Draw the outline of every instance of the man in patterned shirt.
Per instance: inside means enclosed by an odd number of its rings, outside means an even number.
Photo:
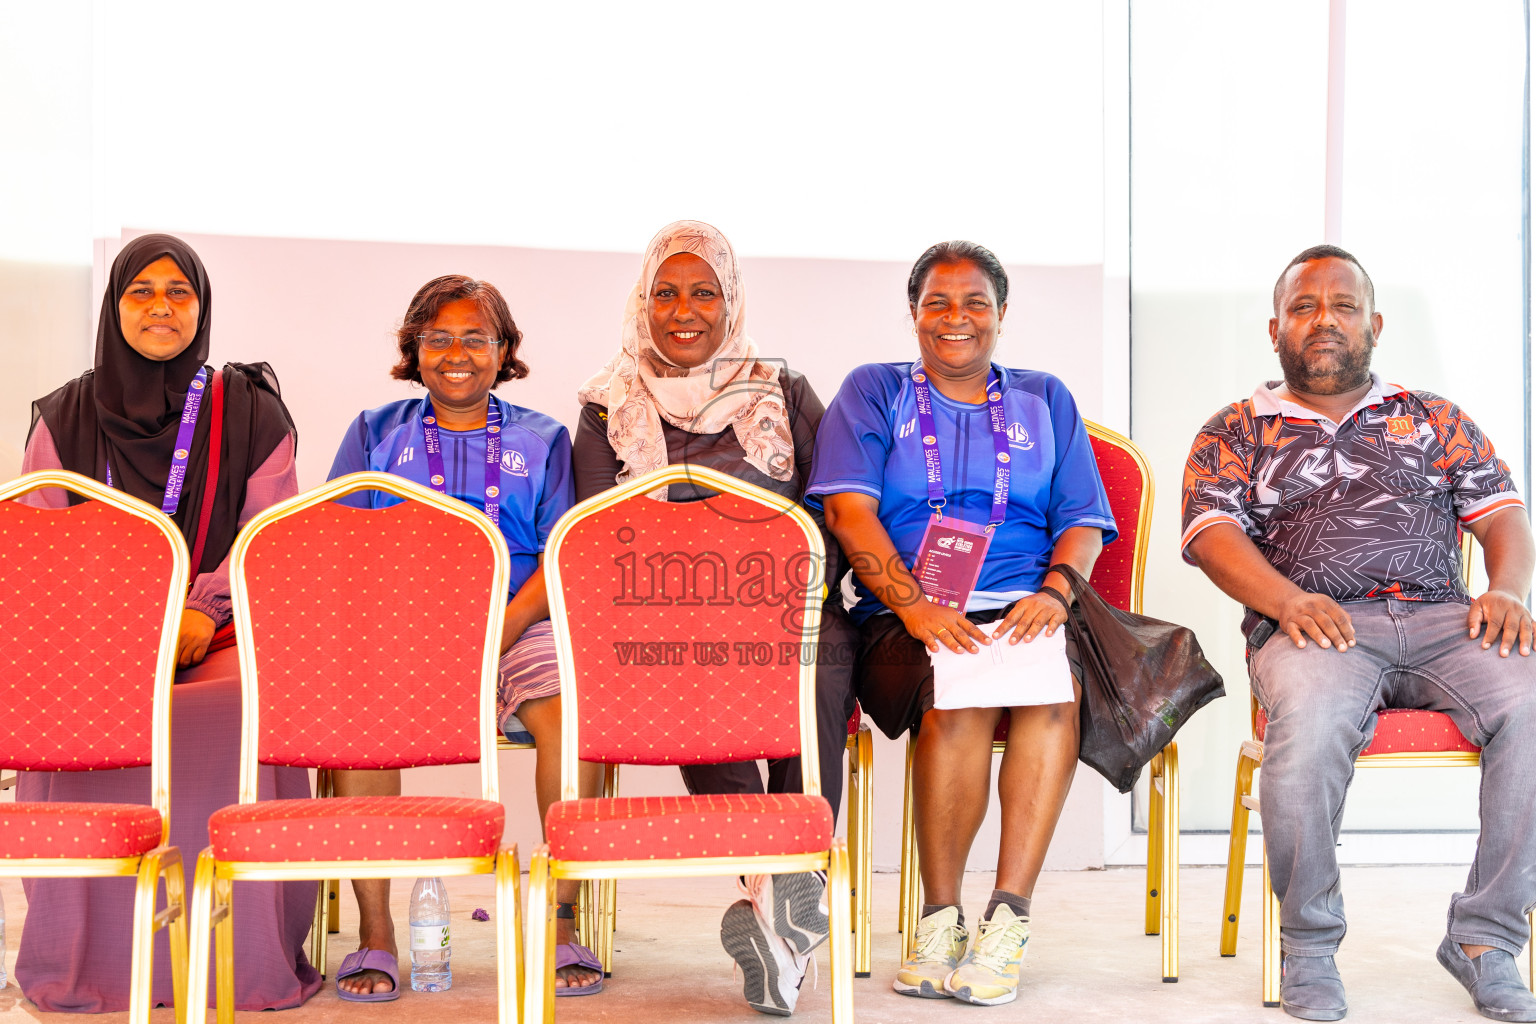
[[[1527,513],[1504,464],[1472,420],[1446,398],[1385,383],[1369,367],[1382,327],[1370,279],[1354,257],[1335,246],[1318,246],[1297,255],[1276,283],[1270,333],[1285,378],[1216,413],[1194,439],[1183,482],[1184,555],[1245,608],[1251,686],[1268,719],[1263,766],[1264,838],[1274,889],[1281,902],[1282,1004],[1291,1015],[1313,1020],[1340,1020],[1347,1007],[1333,956],[1346,932],[1335,846],[1355,757],[1370,742],[1380,708],[1403,707],[1443,711],[1482,753],[1481,835],[1466,890],[1454,897],[1438,959],[1469,990],[1480,1013],[1504,1021],[1536,1021],[1536,1000],[1522,982],[1514,961],[1530,936],[1523,910],[1536,902],[1536,661],[1530,658],[1533,622],[1523,603],[1536,559]],[[1490,588],[1472,600],[1461,583],[1459,528],[1470,531],[1483,547]]]

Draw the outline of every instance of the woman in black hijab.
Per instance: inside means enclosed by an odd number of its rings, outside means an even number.
[[[268,365],[227,363],[221,370],[207,367],[211,333],[211,285],[198,254],[178,238],[158,233],[133,239],[115,259],[100,314],[94,368],[36,402],[22,471],[64,468],[106,482],[166,511],[185,535],[195,575],[181,623],[173,704],[170,840],[190,863],[207,844],[209,814],[238,799],[239,669],[228,628],[231,612],[227,556],[239,527],[262,509],[296,493],[295,430]],[[29,999],[44,1011],[108,1012],[128,1009],[133,879],[28,879],[28,921],[16,962],[16,979]],[[299,1005],[321,982],[302,948],[313,915],[314,883],[244,883],[236,916],[236,1007],[255,1010]],[[17,800],[149,803],[149,768],[94,772],[21,774]],[[261,798],[307,797],[310,789],[304,769],[261,768]],[[154,1003],[170,1005],[172,991],[166,931],[160,932],[155,958]],[[30,494],[31,503],[55,507],[84,500],[58,489]],[[184,412],[197,405],[190,443],[177,445]]]

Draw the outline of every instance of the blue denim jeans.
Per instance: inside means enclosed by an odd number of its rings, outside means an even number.
[[[1468,636],[1467,605],[1383,599],[1347,604],[1358,646],[1343,653],[1312,644],[1299,650],[1288,636],[1276,634],[1251,655],[1249,667],[1252,690],[1269,717],[1260,780],[1263,834],[1274,889],[1281,902],[1282,949],[1288,954],[1322,956],[1336,952],[1346,929],[1336,851],[1347,788],[1353,776],[1355,758],[1371,741],[1380,708],[1411,708],[1448,713],[1464,736],[1483,749],[1480,794],[1480,838],[1465,890],[1451,898],[1447,931],[1456,942],[1498,947],[1518,956],[1530,936],[1525,914],[1536,901],[1536,655],[1522,657],[1515,648],[1507,659]]]

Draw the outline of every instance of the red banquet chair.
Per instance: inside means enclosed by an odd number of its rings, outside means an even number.
[[[232,594],[241,661],[243,705],[239,803],[220,809],[210,818],[210,846],[199,855],[193,890],[189,999],[191,1024],[202,1024],[206,1016],[210,926],[217,924],[217,1004],[220,1024],[233,1022],[233,881],[495,874],[497,898],[499,1021],[514,1022],[521,995],[519,871],[515,847],[500,848],[505,812],[498,800],[495,703],[499,645],[507,588],[509,558],[501,533],[480,512],[395,475],[372,472],[346,475],[257,514],[238,536],[231,555]],[[385,769],[476,762],[481,764],[481,799],[405,796],[256,801],[259,764],[329,769]],[[382,491],[407,500],[384,509],[354,509],[335,500],[365,489]]]
[[[1480,763],[1480,749],[1463,737],[1450,717],[1440,712],[1410,709],[1385,709],[1379,712],[1372,740],[1356,759],[1356,768],[1477,767]],[[1260,813],[1260,797],[1253,793],[1254,774],[1261,767],[1267,718],[1256,699],[1250,697],[1253,739],[1241,743],[1236,777],[1219,953],[1223,956],[1236,956],[1238,930],[1250,813]],[[1278,902],[1271,886],[1266,850],[1262,874],[1262,920],[1263,936],[1261,984],[1263,1006],[1279,1007],[1281,957]],[[1473,535],[1466,531],[1462,537],[1461,560],[1464,585],[1470,586],[1473,544]],[[1536,940],[1528,946],[1528,983],[1536,993]],[[1536,913],[1531,913],[1530,924],[1536,930]]]
[[[827,871],[834,1021],[852,1023],[849,874],[846,846],[833,838],[831,808],[820,794],[813,666],[776,656],[780,639],[813,644],[819,632],[822,552],[820,533],[799,505],[713,470],[673,464],[582,502],[560,519],[548,542],[545,565],[562,682],[562,798],[546,814],[546,841],[530,858],[526,1021],[553,1022],[553,881]],[[577,760],[606,763],[699,764],[800,756],[806,793],[577,799]],[[710,499],[686,503],[655,502],[646,496],[657,488],[684,479],[721,493]]]
[[[0,804],[0,877],[136,877],[129,1021],[149,1024],[154,933],[168,924],[176,1021],[184,1024],[187,1001],[187,942],[183,870],[179,850],[167,844],[170,770],[170,709],[177,640],[189,573],[189,558],[181,533],[165,515],[133,497],[70,471],[43,471],[24,475],[0,487],[0,642],[8,668],[0,675],[0,706],[6,707],[6,738],[0,746],[0,768],[28,771],[88,771],[150,766],[151,804],[33,802]],[[63,509],[37,509],[12,500],[45,487],[62,487],[93,500]],[[167,908],[155,912],[159,876],[165,875]]]
[[[1119,530],[1117,541],[1105,548],[1094,567],[1091,582],[1096,591],[1112,606],[1139,614],[1141,609],[1154,489],[1150,466],[1141,450],[1126,437],[1089,421],[1087,427],[1097,466]],[[1162,936],[1162,975],[1165,982],[1177,982],[1179,967],[1178,933],[1179,793],[1177,744],[1172,742],[1151,762],[1146,883],[1145,934]],[[918,918],[919,864],[915,833],[911,762],[916,741],[908,739],[898,930],[903,933],[903,959],[910,955]],[[1005,713],[994,738],[994,754],[1006,751],[1009,718]]]
[[[869,725],[862,720],[861,710],[856,706],[848,722],[846,749],[848,753],[847,819],[847,841],[853,886],[851,906],[854,941],[854,977],[870,976],[872,955],[871,910],[873,789],[873,740]],[[613,935],[616,928],[616,879],[609,878],[591,884],[599,890],[594,904],[584,899],[578,910],[578,935],[594,937],[590,947],[603,963],[605,974],[612,974]],[[606,765],[602,795],[609,798],[617,796],[617,764]],[[498,749],[533,749],[530,744],[511,744],[502,738]]]

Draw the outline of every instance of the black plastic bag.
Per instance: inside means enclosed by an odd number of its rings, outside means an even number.
[[[1105,602],[1071,566],[1059,563],[1050,568],[1068,578],[1074,595],[1066,625],[1076,644],[1083,673],[1080,712],[1080,760],[1094,768],[1121,792],[1130,792],[1146,764],[1164,748],[1197,710],[1225,693],[1222,679],[1205,657],[1192,629],[1121,610]]]

